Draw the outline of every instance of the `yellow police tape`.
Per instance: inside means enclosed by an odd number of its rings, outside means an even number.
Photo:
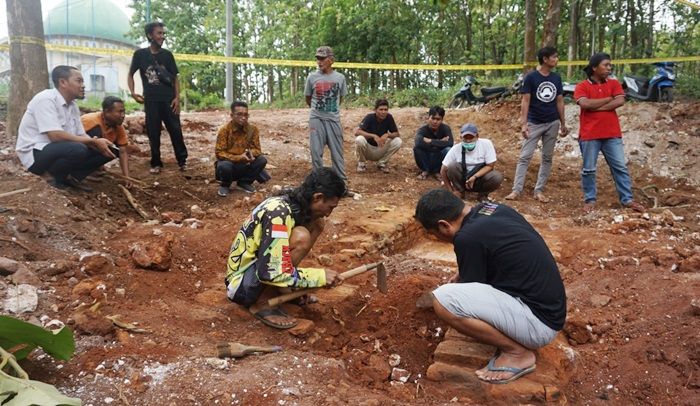
[[[698,4],[696,4],[686,0],[674,0],[678,3],[680,3],[691,7],[692,8],[696,9],[700,9],[700,5]]]
[[[451,65],[403,64],[368,63],[344,62],[336,62],[333,67],[348,69],[408,70],[435,70],[456,71],[479,70],[517,70],[529,66],[534,66],[534,63],[520,64]],[[238,57],[228,57],[217,55],[185,54],[174,54],[177,61],[227,63],[274,66],[299,67],[316,67],[315,61]],[[133,50],[98,48],[52,44],[46,43],[45,48],[50,51],[69,52],[104,55],[129,56],[133,55]],[[633,59],[615,59],[614,64],[642,64],[660,62],[689,62],[700,61],[700,56],[688,56],[684,57],[668,57]],[[39,43],[38,38],[28,37],[10,37],[11,43],[30,44],[35,45]],[[588,63],[585,59],[576,61],[560,61],[559,66],[582,66]],[[9,44],[0,44],[0,52],[9,50]]]

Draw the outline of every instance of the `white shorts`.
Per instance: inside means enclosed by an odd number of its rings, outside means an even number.
[[[441,305],[456,316],[481,320],[491,325],[507,336],[525,347],[533,350],[545,346],[556,336],[557,332],[546,325],[535,316],[529,307],[520,300],[489,285],[480,283],[451,283],[439,287],[432,292]]]

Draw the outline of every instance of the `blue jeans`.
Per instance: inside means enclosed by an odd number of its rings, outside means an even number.
[[[609,138],[584,141],[579,142],[580,147],[583,160],[583,164],[581,172],[581,184],[584,195],[585,203],[596,202],[596,176],[597,158],[601,151],[610,169],[620,201],[624,205],[629,204],[633,199],[631,187],[631,178],[627,169],[625,162],[623,143],[621,138]]]

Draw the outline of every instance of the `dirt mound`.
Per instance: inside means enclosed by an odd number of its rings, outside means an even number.
[[[9,139],[0,143],[0,191],[28,188],[32,191],[0,198],[0,247],[3,256],[20,262],[39,277],[37,310],[20,315],[26,319],[59,319],[78,330],[76,358],[60,363],[37,353],[25,365],[33,378],[47,381],[87,403],[174,404],[312,404],[323,398],[327,404],[397,404],[490,403],[491,396],[459,385],[430,382],[424,377],[446,329],[431,313],[414,306],[421,293],[445,282],[456,268],[450,247],[427,238],[412,220],[415,201],[424,190],[441,186],[435,179],[418,181],[411,149],[415,130],[425,122],[426,108],[391,109],[405,143],[384,174],[369,164],[367,174],[356,174],[352,131],[368,110],[343,111],[346,166],[357,200],[344,199],[328,221],[327,228],[304,265],[324,265],[339,271],[383,259],[389,271],[389,294],[378,293],[371,274],[347,281],[344,288],[320,292],[321,303],[301,307],[285,304],[287,311],[307,321],[294,335],[265,327],[245,310],[227,301],[223,285],[224,262],[234,234],[255,205],[282,187],[296,185],[309,169],[307,110],[251,110],[251,122],[258,125],[273,180],[251,195],[236,190],[226,199],[217,197],[212,160],[216,130],[228,120],[228,112],[183,113],[183,126],[191,158],[187,173],[178,171],[166,134],[162,135],[165,167],[161,175],[148,174],[148,157],[131,156],[131,174],[142,181],[129,190],[148,218],[142,218],[127,200],[114,173],[92,183],[95,193],[63,193],[21,170]],[[511,204],[530,220],[547,241],[560,266],[567,290],[569,314],[565,334],[581,365],[561,391],[572,404],[597,403],[606,398],[617,403],[700,404],[700,347],[696,336],[700,328],[698,312],[700,226],[698,219],[697,161],[699,103],[685,104],[627,104],[620,113],[637,198],[653,208],[645,215],[621,211],[608,170],[599,171],[599,209],[594,215],[581,216],[580,163],[576,141],[578,111],[567,106],[567,121],[575,136],[560,139],[548,188],[549,204],[536,203],[527,193]],[[520,145],[517,122],[518,103],[510,102],[447,112],[446,121],[455,131],[463,122],[476,122],[483,137],[494,140],[506,181],[492,197],[500,201],[509,191]],[[283,346],[283,352],[224,361],[214,359],[219,341]],[[132,144],[147,155],[148,147],[141,115],[127,119]],[[397,359],[410,376],[405,383],[390,380],[391,364]],[[532,188],[540,160],[536,155],[530,167],[525,188]],[[7,282],[0,280],[0,295],[5,295]],[[108,171],[119,172],[114,162]]]

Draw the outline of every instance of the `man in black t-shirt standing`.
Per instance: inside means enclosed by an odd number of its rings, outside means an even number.
[[[127,80],[131,95],[136,101],[145,105],[146,126],[151,152],[150,173],[158,174],[163,166],[160,154],[160,144],[161,122],[165,125],[170,137],[178,164],[181,171],[186,170],[187,149],[184,143],[180,120],[180,115],[178,69],[172,53],[162,47],[165,37],[165,31],[164,24],[160,22],[150,22],[145,27],[145,32],[150,45],[134,52]],[[144,89],[144,96],[135,93],[133,75],[138,69]]]
[[[548,46],[539,50],[537,54],[539,65],[537,69],[530,72],[525,76],[521,90],[522,95],[520,120],[521,124],[521,134],[524,139],[516,169],[512,192],[504,199],[511,200],[516,200],[522,192],[528,167],[540,139],[542,143],[542,158],[534,191],[534,198],[543,203],[548,203],[549,199],[544,195],[543,191],[551,172],[553,155],[558,132],[561,137],[565,136],[568,132],[565,122],[562,80],[559,75],[552,71],[558,63],[558,54],[556,49]]]
[[[446,155],[453,145],[454,141],[450,127],[443,122],[445,115],[445,110],[439,106],[434,106],[429,109],[427,120],[427,124],[419,128],[416,134],[415,139],[414,149],[413,149],[415,161],[420,171],[418,179],[425,180],[431,173],[438,179],[442,163]]]
[[[449,283],[439,287],[432,292],[432,303],[435,313],[457,331],[498,349],[486,367],[476,371],[477,378],[490,383],[509,383],[535,370],[536,350],[548,344],[564,326],[566,315],[566,294],[555,260],[543,239],[523,217],[510,207],[493,203],[481,203],[473,207],[465,206],[463,201],[445,189],[435,189],[424,194],[417,204],[415,217],[430,234],[443,241],[453,243],[459,270]]]
[[[366,160],[377,161],[377,166],[383,173],[389,173],[388,162],[389,158],[398,151],[402,144],[401,138],[395,122],[392,115],[388,111],[389,102],[385,99],[378,99],[375,103],[375,109],[373,113],[366,115],[355,132],[356,138],[356,154],[358,161],[357,172],[366,172]]]

